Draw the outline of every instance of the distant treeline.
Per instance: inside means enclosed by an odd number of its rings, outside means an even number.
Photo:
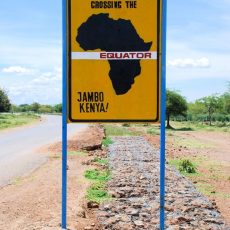
[[[228,90],[220,95],[215,94],[215,95],[208,96],[198,99],[192,103],[188,103],[185,98],[176,91],[167,89],[166,103],[166,107],[167,127],[171,127],[169,123],[170,119],[180,121],[196,121],[207,122],[211,125],[214,121],[225,123],[230,121],[230,82],[228,82]],[[15,105],[11,104],[6,91],[0,88],[0,112],[23,112],[46,113],[62,113],[62,104],[50,105],[45,105],[35,102],[31,104],[27,104]]]
[[[50,105],[46,105],[40,104],[36,102],[31,104],[11,105],[11,111],[12,113],[17,112],[26,112],[43,113],[61,113],[62,111],[62,104]]]
[[[212,122],[230,122],[230,91],[228,90],[228,91],[221,95],[213,95],[205,97],[202,98],[197,100],[193,103],[188,103],[188,108],[186,116],[172,116],[172,120],[183,121],[188,120],[186,121],[191,121]]]
[[[186,121],[203,122],[208,124],[210,123],[210,119],[208,113],[204,114],[198,114],[196,115],[188,113],[187,116],[179,116],[181,115],[176,116],[172,116],[171,119],[173,121]],[[211,122],[220,122],[224,123],[226,122],[230,122],[230,115],[226,115],[218,113],[214,113],[211,117]]]

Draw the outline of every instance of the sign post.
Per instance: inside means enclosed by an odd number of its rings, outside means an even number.
[[[165,136],[166,76],[166,6],[167,0],[135,0],[129,1],[117,0],[113,1],[71,0],[62,0],[63,6],[63,83],[62,158],[62,228],[66,230],[67,174],[67,122],[157,122],[161,121],[160,177],[160,229],[164,230],[165,182]]]
[[[67,15],[66,0],[62,0],[62,54],[63,55],[62,60],[62,221],[61,223],[62,229],[66,229],[67,223],[67,170],[67,26],[66,21]]]
[[[161,127],[160,148],[160,230],[164,230],[165,228],[165,128],[166,108],[166,38],[167,18],[167,0],[163,0],[162,5],[162,56],[161,77]]]

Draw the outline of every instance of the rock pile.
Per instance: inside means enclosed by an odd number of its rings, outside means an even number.
[[[109,147],[109,157],[110,167],[112,171],[112,178],[108,185],[110,193],[114,199],[102,205],[97,213],[98,219],[103,229],[116,230],[144,230],[142,229],[155,230],[159,228],[159,151],[153,149],[143,137],[116,137],[113,144]],[[207,198],[201,195],[195,188],[192,183],[182,176],[173,168],[167,166],[166,189],[166,229],[171,230],[187,230],[191,229],[208,230],[226,230],[230,228],[226,226],[220,214],[216,208],[215,203],[210,202]]]

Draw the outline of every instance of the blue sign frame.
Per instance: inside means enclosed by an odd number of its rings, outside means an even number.
[[[162,41],[162,56],[161,77],[161,127],[160,148],[160,229],[163,230],[165,229],[165,130],[166,110],[166,50],[167,20],[167,0],[162,0],[162,37],[161,35]]]
[[[63,49],[62,58],[62,76],[63,74],[62,81],[62,220],[61,225],[62,229],[66,229],[67,223],[67,22],[66,24],[67,18],[67,0],[62,0],[62,51]]]
[[[62,68],[63,72],[62,85],[62,208],[61,225],[62,229],[67,229],[67,94],[67,78],[68,74],[67,65],[68,56],[67,53],[68,49],[67,44],[67,0],[62,0],[62,52]],[[165,229],[165,129],[166,107],[166,38],[167,16],[167,0],[162,0],[162,33],[161,40],[162,49],[161,80],[161,115],[161,128],[160,151],[160,229],[163,230]]]

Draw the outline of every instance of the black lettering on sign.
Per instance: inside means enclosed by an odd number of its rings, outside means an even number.
[[[127,9],[128,8],[137,8],[137,1],[125,1]]]
[[[94,9],[110,9],[115,8],[113,9],[118,9],[122,8],[122,2],[120,1],[91,1],[91,8]]]
[[[80,113],[84,113],[85,112],[84,107],[84,103],[80,103]]]
[[[80,102],[103,102],[104,100],[104,96],[103,92],[78,92],[78,97],[77,101]]]
[[[109,104],[104,102],[104,93],[102,92],[77,92],[77,100],[79,103],[79,109],[80,113],[104,113],[108,112]]]

